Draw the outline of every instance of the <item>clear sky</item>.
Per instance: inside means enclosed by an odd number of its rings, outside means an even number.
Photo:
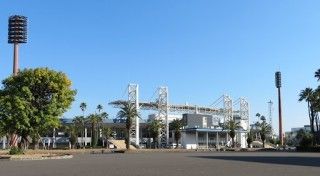
[[[94,112],[97,103],[104,105],[112,118],[118,111],[107,105],[111,100],[124,99],[127,83],[139,83],[141,99],[150,101],[155,98],[154,93],[158,86],[164,85],[169,87],[171,103],[209,105],[223,94],[229,94],[235,100],[240,97],[245,97],[249,100],[251,109],[251,119],[257,119],[253,116],[258,112],[267,115],[268,109],[267,101],[271,99],[275,102],[274,125],[278,123],[276,109],[277,102],[274,81],[274,71],[281,70],[283,77],[283,94],[284,126],[286,130],[291,128],[308,124],[306,104],[297,102],[299,91],[308,86],[315,87],[319,84],[313,77],[315,72],[320,66],[320,1],[297,1],[293,0],[273,1],[254,1],[174,0],[139,0],[135,1],[103,0],[88,1],[70,0],[30,0],[26,1],[16,0],[0,0],[0,80],[12,74],[12,46],[7,43],[7,21],[9,16],[15,14],[24,15],[29,18],[28,43],[20,47],[20,68],[48,67],[65,72],[73,82],[73,87],[79,92],[71,109],[64,116],[70,118],[81,113],[79,103],[85,101],[88,105],[88,112]]]

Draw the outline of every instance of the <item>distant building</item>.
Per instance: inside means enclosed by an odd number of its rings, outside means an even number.
[[[165,119],[165,117],[159,117],[159,115],[157,114],[152,114],[148,115],[148,121],[155,120],[155,119],[157,120],[161,119]],[[169,114],[168,117],[168,121],[169,123],[176,119],[181,119],[182,117],[181,115]]]
[[[219,121],[219,119],[211,115],[195,114],[183,114],[183,123],[184,127],[182,131],[181,143],[183,148],[187,149],[210,148],[218,148],[221,146],[231,146],[231,139],[228,134],[228,130],[221,127],[223,125]],[[245,124],[242,124],[240,118],[235,118],[236,122],[239,121],[242,128],[236,130],[235,142],[238,147],[246,148],[246,130],[247,128]]]
[[[310,125],[304,125],[303,127],[299,127],[291,128],[291,131],[287,132],[285,132],[285,138],[287,142],[287,143],[295,145],[297,145],[296,137],[298,133],[300,130],[304,130],[306,132],[311,132],[311,128]]]
[[[291,132],[295,133],[302,129],[306,131],[307,132],[311,132],[311,128],[310,125],[305,125],[302,127],[291,128]]]

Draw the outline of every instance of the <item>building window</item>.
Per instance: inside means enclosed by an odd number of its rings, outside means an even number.
[[[207,117],[203,117],[203,128],[207,128]]]

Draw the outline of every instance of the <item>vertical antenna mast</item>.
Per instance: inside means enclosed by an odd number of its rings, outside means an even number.
[[[270,101],[266,103],[268,103],[268,110],[269,124],[271,127],[271,128],[273,132],[273,127],[272,122],[273,124],[273,118],[272,120],[273,116],[273,103],[270,99]]]

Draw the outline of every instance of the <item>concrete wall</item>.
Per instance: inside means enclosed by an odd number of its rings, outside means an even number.
[[[181,138],[181,143],[183,148],[188,149],[195,149],[197,148],[196,141],[196,136],[194,132],[194,134],[192,133],[187,133],[187,134],[184,132],[183,131]]]
[[[214,126],[213,124],[213,116],[209,115],[195,114],[183,114],[183,117],[184,125],[188,127],[189,128],[212,128],[210,127]],[[206,120],[206,125],[205,125],[204,121],[205,122]]]
[[[235,141],[240,144],[241,149],[242,148],[246,148],[247,146],[246,135],[247,137],[246,133],[237,133]]]

